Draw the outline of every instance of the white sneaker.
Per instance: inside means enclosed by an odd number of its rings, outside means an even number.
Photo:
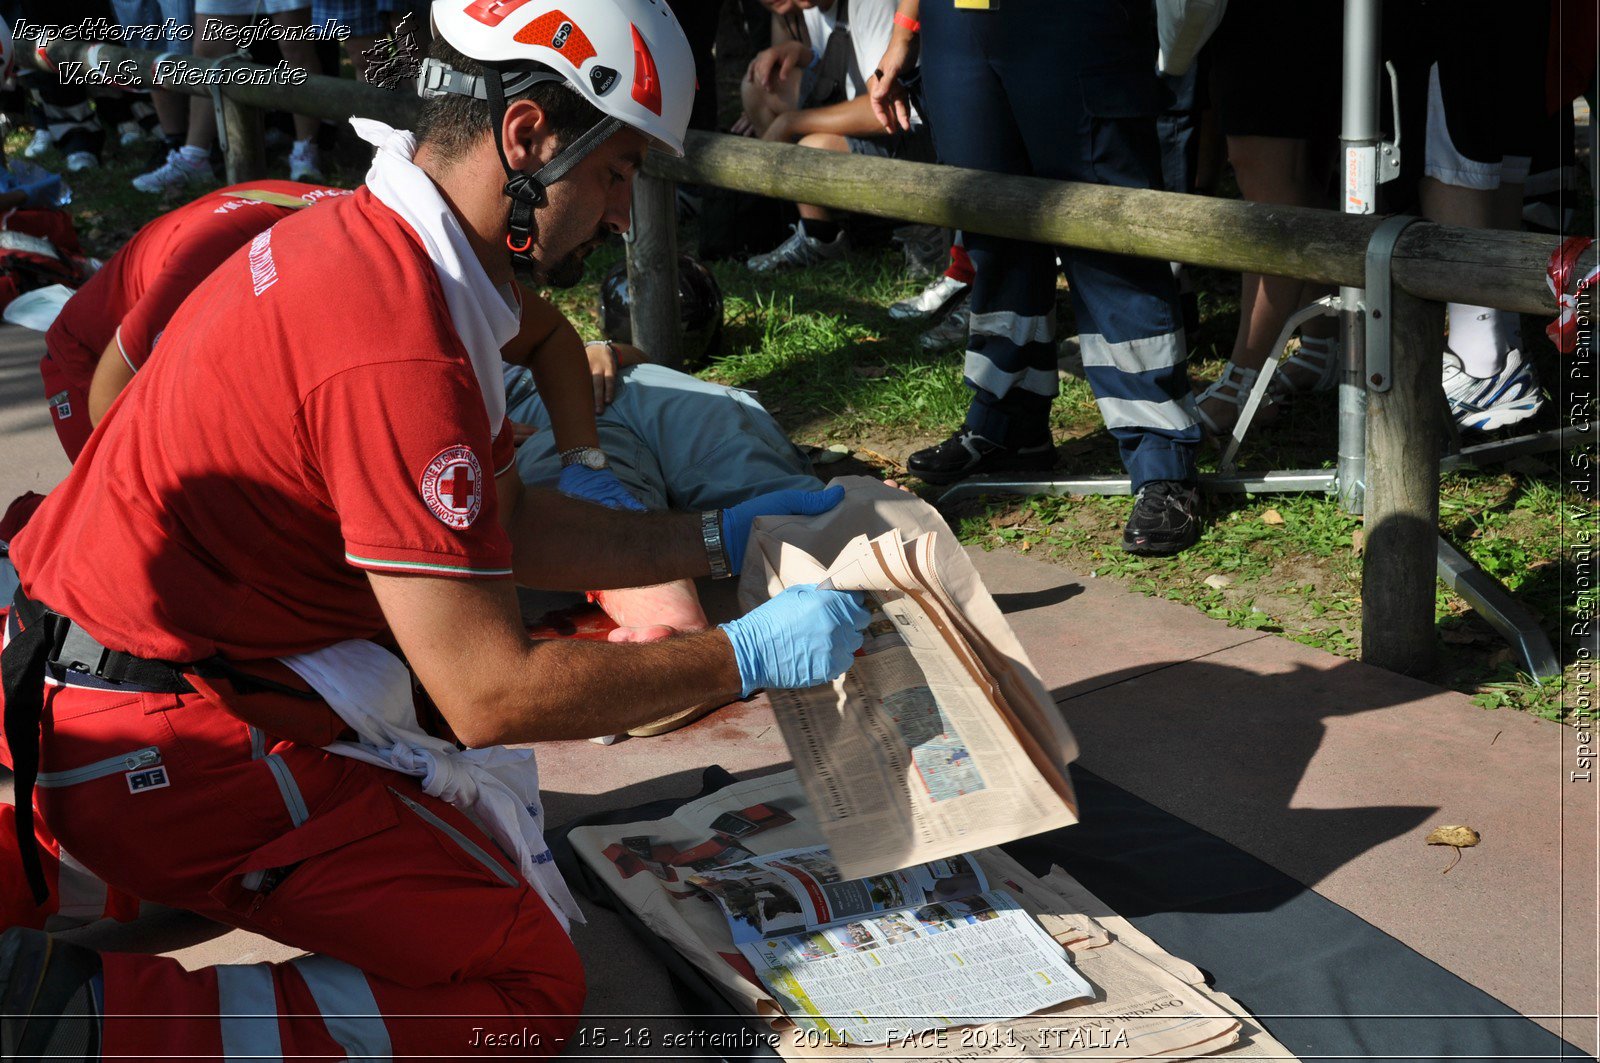
[[[169,151],[165,164],[153,171],[134,178],[131,183],[136,190],[148,193],[161,193],[180,190],[192,185],[210,182],[214,177],[208,158],[192,162],[178,149]]]
[[[86,151],[77,151],[69,154],[66,159],[66,169],[70,172],[78,172],[96,168],[100,165],[99,160],[93,153]]]
[[[773,251],[752,257],[747,262],[747,268],[754,272],[763,273],[794,269],[843,258],[849,250],[848,237],[842,229],[834,240],[828,243],[806,235],[802,225],[792,225],[792,235]]]
[[[296,141],[289,156],[290,180],[297,181],[312,179],[322,180],[318,150],[314,143],[307,141]]]
[[[24,156],[31,159],[37,158],[52,149],[54,140],[48,129],[38,128],[23,152]]]
[[[125,147],[135,146],[146,139],[146,133],[144,129],[137,121],[127,120],[117,126],[120,146]]]
[[[1479,378],[1468,375],[1459,356],[1446,348],[1443,357],[1443,387],[1453,417],[1461,431],[1491,431],[1532,417],[1542,405],[1543,397],[1539,383],[1531,367],[1516,348],[1508,352],[1503,368],[1492,377]]]
[[[894,303],[888,310],[890,318],[896,320],[918,320],[930,317],[942,310],[968,290],[969,284],[941,275],[929,284],[917,295]]]

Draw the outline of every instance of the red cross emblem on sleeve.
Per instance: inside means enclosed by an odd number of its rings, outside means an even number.
[[[459,529],[469,528],[481,511],[483,496],[483,484],[480,462],[470,447],[458,445],[444,449],[426,465],[420,481],[421,496],[431,513],[448,526]]]

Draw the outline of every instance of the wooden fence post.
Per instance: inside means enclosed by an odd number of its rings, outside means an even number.
[[[226,150],[224,154],[226,180],[229,185],[259,180],[267,176],[263,115],[262,110],[223,96],[220,121],[225,131]]]
[[[676,185],[670,181],[641,174],[635,178],[632,203],[632,220],[627,250],[632,340],[651,361],[673,367],[682,365],[681,322],[678,287],[678,260],[676,218]]]
[[[1439,355],[1443,333],[1443,304],[1421,300],[1395,287],[1391,307],[1391,387],[1386,391],[1370,391],[1368,400],[1364,554],[1362,596],[1362,661],[1391,670],[1414,675],[1429,672],[1436,660],[1435,599],[1443,404]]]

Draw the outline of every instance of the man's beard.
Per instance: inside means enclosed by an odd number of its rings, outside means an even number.
[[[584,275],[587,257],[599,244],[603,238],[600,233],[591,239],[580,245],[553,265],[547,267],[537,262],[531,262],[519,256],[513,256],[512,262],[514,273],[538,286],[562,289],[572,288],[582,281]]]

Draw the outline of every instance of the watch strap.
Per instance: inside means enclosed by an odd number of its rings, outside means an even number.
[[[716,579],[726,578],[732,575],[729,559],[723,537],[721,518],[721,510],[709,510],[701,512],[701,528],[711,576]]]

